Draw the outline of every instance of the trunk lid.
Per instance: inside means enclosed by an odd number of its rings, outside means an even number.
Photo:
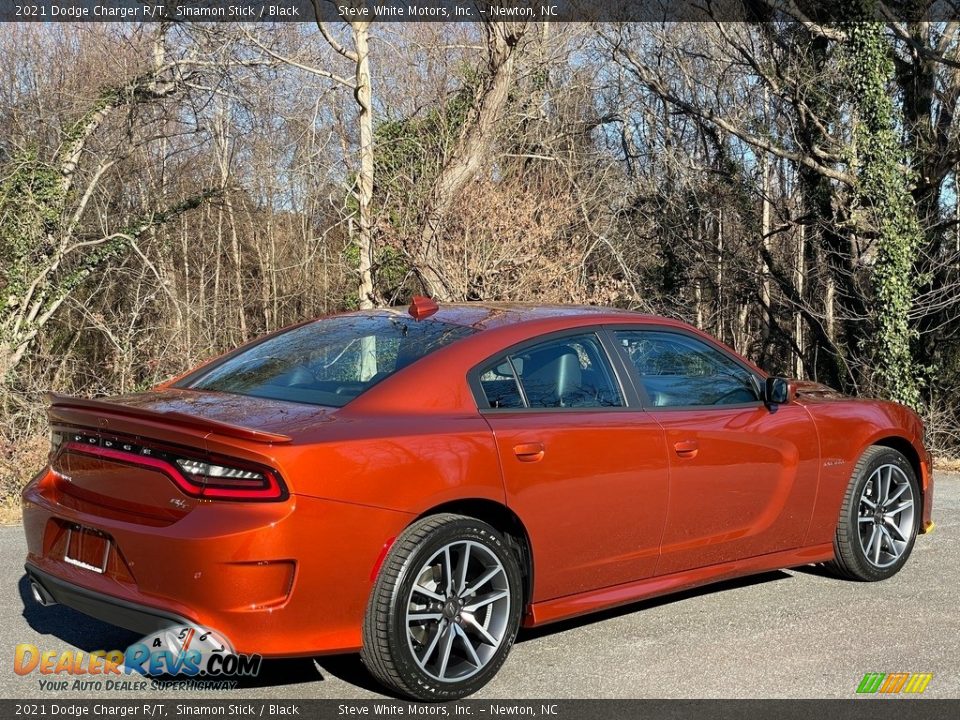
[[[155,525],[170,524],[190,513],[201,499],[216,499],[232,492],[223,486],[255,493],[262,484],[262,495],[251,495],[250,499],[280,499],[287,495],[274,460],[273,447],[291,444],[298,433],[331,419],[334,409],[244,396],[176,389],[169,389],[96,400],[50,395],[48,411],[52,433],[50,465],[55,474],[58,503],[84,513]],[[226,470],[229,474],[211,477]]]

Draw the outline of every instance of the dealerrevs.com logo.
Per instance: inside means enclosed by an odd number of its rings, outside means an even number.
[[[152,689],[229,689],[237,686],[237,678],[257,676],[262,660],[260,655],[236,654],[222,635],[212,630],[193,626],[173,626],[149,636],[123,650],[94,651],[89,653],[73,650],[62,652],[41,649],[31,644],[16,645],[14,656],[14,672],[23,676],[35,673],[41,676],[40,689],[46,691],[124,691]],[[151,678],[144,681],[136,676]]]
[[[930,673],[914,673],[901,672],[897,673],[866,673],[855,691],[859,694],[922,694],[934,676]]]

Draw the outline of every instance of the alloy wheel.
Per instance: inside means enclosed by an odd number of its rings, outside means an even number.
[[[876,568],[886,568],[896,563],[909,545],[914,529],[915,498],[911,482],[903,470],[892,464],[884,464],[874,470],[865,484],[858,504],[858,527],[861,547],[867,560]]]
[[[471,677],[484,668],[495,655],[507,633],[510,617],[510,590],[508,577],[503,565],[493,552],[482,544],[469,540],[453,541],[439,549],[418,571],[408,598],[405,621],[409,648],[421,670],[434,679],[443,682],[457,682]]]

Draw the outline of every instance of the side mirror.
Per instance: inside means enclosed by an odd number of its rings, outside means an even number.
[[[770,405],[786,404],[790,399],[790,384],[788,379],[780,377],[767,377],[765,385],[765,402]]]

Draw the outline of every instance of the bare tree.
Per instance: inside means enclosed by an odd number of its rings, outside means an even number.
[[[128,220],[123,227],[95,233],[86,220],[102,180],[128,150],[122,144],[114,146],[108,154],[91,152],[90,143],[108,120],[124,109],[132,114],[136,109],[165,101],[183,89],[193,74],[178,58],[169,58],[166,46],[168,26],[160,24],[152,36],[152,53],[147,65],[123,83],[102,88],[65,130],[59,147],[47,163],[26,151],[19,155],[4,183],[5,217],[13,242],[4,249],[8,252],[7,294],[0,303],[0,378],[15,370],[42,330],[85,278],[146,231],[180,216],[217,194],[217,189],[203,189],[164,208],[148,208],[139,216]]]
[[[514,73],[516,50],[527,28],[525,23],[485,22],[487,60],[486,75],[477,88],[469,114],[455,148],[434,181],[423,223],[423,227],[413,261],[413,267],[427,293],[438,300],[450,300],[455,294],[443,271],[443,257],[440,247],[443,231],[443,224],[453,203],[476,175],[486,160],[496,136],[497,123],[506,105]]]

